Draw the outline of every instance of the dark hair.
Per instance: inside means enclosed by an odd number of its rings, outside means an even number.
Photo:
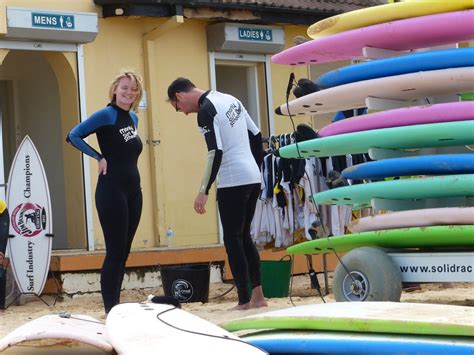
[[[294,96],[298,98],[309,94],[320,90],[319,86],[311,80],[304,78],[298,80],[296,88],[293,91]]]
[[[189,80],[189,79],[181,77],[180,77],[176,79],[169,85],[168,90],[168,98],[171,102],[176,100],[176,94],[180,92],[188,92],[195,88],[197,87]]]

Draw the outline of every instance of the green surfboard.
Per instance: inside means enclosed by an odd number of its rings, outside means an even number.
[[[372,199],[405,200],[413,199],[411,200],[456,197],[470,197],[474,196],[474,174],[462,174],[458,175],[435,176],[407,179],[375,182],[360,184],[336,188],[313,194],[314,203],[326,205],[352,205],[356,204],[365,205],[369,205]]]
[[[335,303],[311,304],[257,314],[221,323],[221,327],[229,331],[266,329],[297,330],[320,330],[344,332],[379,333],[457,336],[473,337],[474,333],[473,311],[472,307],[416,303],[384,302],[339,302]]]
[[[290,247],[286,250],[290,254],[322,254],[334,252],[346,252],[359,247],[368,246],[391,248],[431,248],[454,247],[474,247],[474,225],[452,226],[441,226],[419,227],[396,229],[350,234],[319,239],[301,243]]]
[[[461,97],[461,101],[474,101],[474,92],[469,92],[461,94],[460,99]]]
[[[351,154],[364,153],[368,152],[369,148],[401,149],[452,146],[460,146],[474,144],[474,120],[469,121],[462,121],[417,125],[380,129],[344,134],[314,139],[282,147],[278,151],[280,156],[284,158],[298,158],[321,157],[333,156]]]

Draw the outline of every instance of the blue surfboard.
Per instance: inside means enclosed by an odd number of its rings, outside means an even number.
[[[358,179],[356,180],[404,176],[427,175],[474,174],[474,154],[443,154],[441,155],[432,155],[401,158],[386,159],[359,164],[345,169],[342,173],[343,177],[350,179]]]
[[[375,60],[359,64],[351,65],[329,72],[321,76],[316,82],[321,88],[326,88],[366,80],[412,73],[423,71],[474,66],[474,48],[457,48],[453,49],[438,50],[414,53],[402,56]]]
[[[272,354],[345,354],[349,353],[368,354],[470,354],[474,351],[474,341],[466,337],[424,336],[381,334],[338,332],[278,330],[250,334],[243,337],[246,342],[257,346]]]

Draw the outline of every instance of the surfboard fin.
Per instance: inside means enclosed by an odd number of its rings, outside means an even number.
[[[339,171],[333,170],[332,170],[328,172],[326,182],[328,186],[329,190],[330,189],[347,186],[349,185],[346,179],[341,175]]]
[[[169,296],[153,296],[150,301],[153,303],[162,304],[167,304],[175,306],[177,308],[181,308],[181,306],[180,302],[173,297]]]

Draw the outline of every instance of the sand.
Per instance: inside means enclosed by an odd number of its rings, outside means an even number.
[[[183,309],[216,324],[229,320],[266,311],[301,305],[319,303],[323,302],[315,290],[311,288],[308,275],[293,276],[291,297],[268,299],[269,307],[244,311],[229,311],[237,302],[237,296],[235,288],[223,296],[232,286],[224,283],[212,283],[210,286],[209,303],[190,303],[181,305]],[[62,312],[67,312],[73,314],[84,314],[100,319],[103,313],[100,295],[96,293],[85,295],[77,295],[73,297],[66,297],[54,305],[48,306],[38,300],[30,302],[23,306],[11,306],[5,311],[0,311],[0,339],[15,328],[31,320],[47,314],[56,314]],[[474,287],[468,283],[455,283],[451,284],[423,284],[417,289],[403,291],[401,302],[427,303],[474,306]],[[4,352],[4,354],[75,354],[101,354],[101,352],[86,346],[76,347],[64,346],[40,349],[22,346],[16,346]],[[137,302],[145,300],[150,293],[157,295],[163,294],[162,288],[122,292],[122,302]],[[325,302],[334,302],[334,295],[330,294],[324,297]],[[50,296],[45,296],[44,300],[52,305],[54,299]]]

